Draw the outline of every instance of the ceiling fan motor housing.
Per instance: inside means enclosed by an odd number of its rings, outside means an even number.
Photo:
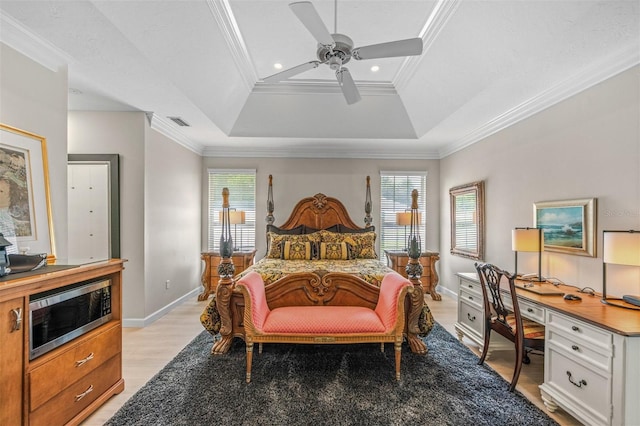
[[[335,46],[318,45],[317,56],[320,61],[324,63],[328,63],[331,69],[336,70],[351,60],[351,52],[353,48],[353,41],[346,35],[336,33],[331,35],[335,42]]]

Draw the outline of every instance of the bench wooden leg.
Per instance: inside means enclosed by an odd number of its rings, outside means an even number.
[[[401,357],[401,355],[402,342],[397,342],[397,341],[394,343],[395,353],[395,362],[396,376],[396,380],[400,380]]]
[[[259,354],[262,354],[263,350],[263,344],[261,341],[259,344]]]
[[[381,348],[380,346],[381,352],[385,353],[384,352],[384,342],[381,342]]]
[[[253,343],[247,343],[246,346],[246,383],[250,383],[251,379],[252,360],[253,350]]]

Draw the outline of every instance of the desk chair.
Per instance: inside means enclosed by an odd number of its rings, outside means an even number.
[[[526,348],[544,351],[544,326],[533,321],[522,318],[515,289],[515,276],[491,264],[476,264],[475,266],[478,273],[483,295],[485,320],[484,337],[484,344],[481,357],[478,362],[479,365],[483,364],[489,349],[491,330],[495,331],[515,343],[516,359],[514,372],[509,390],[514,391],[521,371],[522,363],[529,364],[530,360]],[[507,279],[509,294],[503,294],[504,288],[500,292],[500,284],[503,276]],[[510,298],[513,307],[511,311],[505,307],[502,299],[503,295]]]

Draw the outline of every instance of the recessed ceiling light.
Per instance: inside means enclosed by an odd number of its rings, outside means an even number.
[[[283,68],[282,64],[278,63],[276,63],[272,66],[276,69],[278,69],[278,70]]]
[[[74,95],[80,95],[84,93],[80,90],[75,88],[69,88],[68,91],[69,94]]]
[[[371,71],[374,72],[380,71],[379,70],[379,66],[375,65],[371,67]]]

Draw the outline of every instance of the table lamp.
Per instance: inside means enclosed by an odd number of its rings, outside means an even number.
[[[228,221],[229,225],[234,225],[234,231],[233,240],[237,243],[237,224],[245,224],[245,220],[246,216],[244,211],[240,211],[229,207],[229,216]],[[223,213],[221,210],[219,213],[219,219],[221,223],[223,220]],[[241,251],[241,247],[233,246],[234,251]],[[242,246],[242,226],[241,229],[241,236],[240,243]]]
[[[541,254],[544,249],[544,242],[543,233],[541,228],[515,228],[512,232],[512,249],[515,253],[515,274],[517,277],[517,266],[518,252],[538,252],[538,275],[533,277],[532,281],[543,282],[545,281],[541,274]]]
[[[606,265],[611,264],[635,266],[640,266],[640,231],[631,230],[627,231],[613,231],[603,230],[603,286],[602,303],[629,309],[640,310],[640,295],[624,295],[621,299],[634,306],[628,306],[620,304],[612,303],[609,300],[622,300],[613,298],[607,298],[606,293]]]
[[[412,212],[409,210],[402,212],[396,212],[396,224],[399,226],[404,226],[404,240],[406,244],[408,242],[407,235],[407,226],[410,226],[412,223]],[[421,213],[417,211],[417,219],[418,223],[421,223]],[[408,245],[403,248],[406,252],[408,249]]]
[[[5,239],[3,234],[0,232],[0,276],[8,275],[9,271],[9,266],[10,264],[8,255],[5,248],[13,244]]]

